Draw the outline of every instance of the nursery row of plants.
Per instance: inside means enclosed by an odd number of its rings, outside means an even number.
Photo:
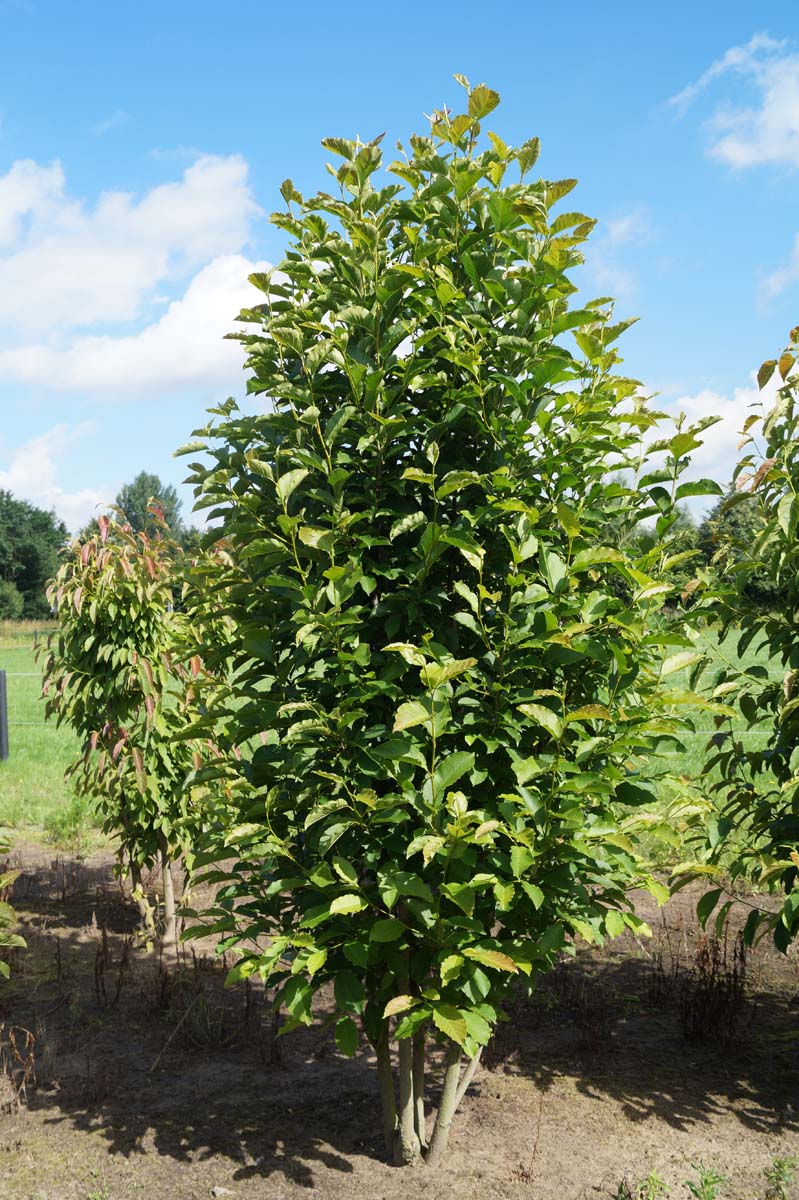
[[[315,993],[332,984],[336,1043],[345,1056],[370,1043],[376,1059],[387,1154],[400,1164],[441,1162],[455,1112],[510,995],[528,987],[576,944],[647,932],[629,894],[643,887],[664,903],[671,891],[652,871],[652,844],[679,831],[689,857],[674,867],[670,887],[707,877],[699,917],[724,925],[739,881],[779,892],[779,905],[751,906],[746,939],[768,934],[785,950],[799,927],[797,832],[799,693],[794,629],[798,590],[797,331],[759,380],[777,382],[771,411],[750,416],[728,511],[741,501],[758,508],[757,537],[706,566],[680,544],[680,507],[691,497],[721,496],[726,489],[689,471],[705,427],[659,413],[622,369],[617,342],[630,322],[616,320],[610,299],[577,300],[572,274],[595,222],[564,204],[576,181],[537,178],[538,139],[513,148],[487,126],[499,95],[461,79],[467,111],[434,113],[428,136],[414,136],[384,171],[381,143],[326,139],[336,191],[306,198],[286,179],[275,223],[288,237],[285,259],[273,273],[251,276],[258,300],[240,315],[250,394],[265,401],[253,412],[227,400],[186,447],[197,506],[210,523],[200,551],[183,553],[164,524],[137,534],[116,511],[70,548],[48,594],[60,625],[43,660],[48,713],[78,731],[84,750],[70,771],[77,790],[95,802],[166,966],[175,961],[178,905],[167,868],[162,906],[155,913],[141,886],[145,868],[181,862],[196,894],[215,896],[206,909],[184,902],[185,938],[214,935],[221,950],[239,954],[230,980],[261,976],[285,1015],[283,1032],[312,1021]],[[715,722],[702,798],[659,803],[657,784],[698,714]],[[759,638],[785,670],[776,684],[761,666],[709,658],[700,634],[736,630],[740,652]],[[767,748],[752,752],[736,733],[738,718],[770,721]],[[443,1083],[433,1129],[425,1111],[425,1072],[443,1058]],[[766,612],[746,595],[754,571],[774,582],[775,608]]]

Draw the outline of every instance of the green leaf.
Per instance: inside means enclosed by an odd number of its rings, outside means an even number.
[[[659,881],[649,877],[646,882],[646,888],[661,907],[671,898],[671,893],[670,889]]]
[[[545,576],[551,592],[558,592],[561,584],[567,577],[568,569],[566,563],[556,552],[542,547],[541,552],[541,558]]]
[[[302,526],[298,531],[299,540],[304,544],[314,549],[325,551],[332,549],[334,542],[333,531],[320,528],[315,528],[307,526]]]
[[[703,929],[705,928],[708,920],[716,906],[722,893],[722,888],[716,888],[704,894],[697,904],[697,917]]]
[[[787,494],[781,498],[777,508],[777,518],[779,526],[788,538],[793,538],[797,523],[797,517],[799,514],[799,506],[797,503],[797,497],[793,494]]]
[[[531,866],[534,861],[534,856],[528,848],[516,845],[511,848],[510,855],[511,868],[515,877],[518,878]]]
[[[462,955],[458,954],[450,954],[443,959],[440,968],[440,976],[442,985],[445,986],[457,978],[460,973],[465,961]]]
[[[758,387],[761,391],[768,384],[777,366],[776,360],[768,360],[762,364],[758,371],[757,378]]]
[[[334,869],[341,879],[346,883],[354,885],[358,883],[358,873],[355,867],[350,861],[339,856],[333,856],[331,861]]]
[[[408,643],[391,643],[382,648],[386,651],[396,652],[400,653],[404,660],[412,665],[420,666],[424,666],[426,662],[425,657],[417,647]]]
[[[335,1039],[337,1047],[341,1053],[348,1057],[353,1057],[357,1051],[359,1040],[359,1033],[357,1023],[349,1016],[342,1016],[338,1021],[335,1028]]]
[[[421,682],[427,687],[434,688],[451,679],[470,670],[477,665],[477,658],[468,658],[441,663],[428,663],[420,671]]]
[[[327,137],[322,139],[321,143],[323,147],[344,158],[349,161],[354,159],[356,151],[355,143],[346,139],[339,137]]]
[[[526,703],[518,706],[520,711],[545,729],[556,739],[560,739],[564,729],[563,721],[550,709],[536,703]]]
[[[573,537],[579,534],[580,530],[580,524],[576,513],[567,505],[563,503],[557,503],[557,510],[558,520],[569,537]]]
[[[469,947],[462,950],[464,956],[479,962],[494,969],[512,973],[518,973],[518,969],[514,961],[507,955],[495,949],[476,947]]]
[[[678,485],[675,494],[676,501],[691,497],[713,495],[723,495],[723,488],[717,483],[709,479],[696,480]]]
[[[613,938],[617,937],[625,930],[626,926],[622,915],[618,910],[612,909],[608,909],[605,914],[604,923],[606,931],[609,937]]]
[[[469,96],[468,109],[469,116],[478,120],[486,116],[500,104],[500,94],[482,84],[472,90]]]
[[[603,705],[597,704],[589,704],[574,710],[567,715],[566,722],[571,723],[586,720],[611,720],[611,715],[607,708]]]
[[[449,1004],[434,1004],[433,1009],[433,1021],[436,1026],[445,1036],[462,1047],[468,1035],[467,1025],[463,1014],[460,1010]]]
[[[433,785],[436,795],[440,796],[444,791],[448,789],[460,778],[474,767],[475,756],[472,752],[455,751],[437,763],[433,778]]]
[[[292,494],[307,476],[309,472],[305,469],[299,468],[287,472],[278,479],[276,485],[279,496],[285,505]]]
[[[362,1012],[366,999],[366,995],[362,983],[354,973],[345,969],[338,972],[334,981],[334,992],[336,1004],[339,1010],[356,1014]]]
[[[427,519],[424,512],[420,510],[401,517],[392,524],[389,534],[389,538],[392,542],[401,535],[412,531],[426,523]]]
[[[401,705],[396,713],[393,728],[393,732],[399,732],[431,721],[431,714],[428,708],[418,701],[410,701]]]
[[[406,931],[404,923],[394,918],[387,918],[376,921],[372,926],[369,935],[370,941],[382,943],[395,941],[403,937]]]
[[[703,654],[698,652],[688,650],[684,650],[672,656],[664,661],[661,670],[661,678],[682,670],[683,670],[699,661],[703,658]]]
[[[467,1026],[468,1036],[479,1046],[485,1046],[490,1039],[492,1032],[491,1026],[482,1014],[474,1010],[464,1009],[462,1014]]]
[[[360,911],[366,907],[366,902],[364,898],[359,895],[352,893],[336,896],[330,903],[330,913],[334,915],[341,914],[352,914]]]
[[[419,1000],[407,994],[403,994],[392,998],[385,1006],[383,1013],[384,1018],[395,1016],[413,1007]]]
[[[235,965],[232,969],[228,971],[225,981],[225,987],[241,980],[249,978],[257,969],[259,964],[258,958],[254,956],[245,958]]]
[[[544,902],[545,897],[541,888],[536,885],[522,880],[522,887],[531,900],[536,910],[540,909]]]

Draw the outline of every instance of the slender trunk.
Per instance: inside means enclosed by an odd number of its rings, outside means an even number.
[[[170,967],[177,964],[177,929],[175,895],[167,842],[163,835],[159,835],[159,839],[162,873],[164,912],[163,918],[162,949],[163,958]]]
[[[425,1083],[425,1060],[426,1048],[425,1044],[426,1036],[425,1031],[422,1027],[413,1035],[413,1083],[415,1131],[419,1140],[420,1146],[424,1149],[427,1145],[424,1095]]]
[[[385,1151],[390,1160],[395,1157],[395,1139],[397,1135],[397,1112],[394,1080],[391,1062],[389,1038],[389,1026],[387,1020],[383,1025],[379,1039],[374,1045],[377,1061],[378,1084],[381,1102]]]
[[[399,1140],[395,1155],[396,1165],[409,1165],[419,1161],[421,1149],[415,1126],[413,1075],[413,1046],[410,1037],[398,1040],[399,1074]]]
[[[438,1112],[431,1140],[427,1161],[428,1166],[434,1168],[438,1166],[446,1153],[452,1119],[455,1111],[460,1069],[461,1051],[457,1043],[450,1041],[448,1045],[444,1081]]]
[[[152,940],[154,929],[152,910],[145,895],[142,883],[141,867],[131,856],[129,866],[132,885],[132,896],[139,912],[142,930],[148,943]]]
[[[469,1061],[459,1084],[455,1100],[455,1113],[459,1107],[475,1074],[481,1058],[483,1047],[480,1047],[476,1055]]]

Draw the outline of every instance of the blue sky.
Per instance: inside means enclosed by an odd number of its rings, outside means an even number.
[[[387,133],[386,145],[425,127],[424,113],[459,100],[455,70],[499,89],[504,102],[490,122],[507,142],[542,137],[541,173],[580,178],[573,205],[599,219],[580,282],[589,294],[614,294],[619,315],[641,317],[622,343],[628,369],[674,411],[724,416],[698,456],[697,472],[729,478],[739,427],[754,397],[752,372],[779,349],[799,316],[799,45],[795,1],[674,3],[475,4],[259,3],[235,10],[204,0],[119,5],[55,0],[0,0],[0,486],[58,512],[74,529],[142,468],[178,484],[185,468],[170,455],[202,420],[206,405],[243,389],[239,346],[220,339],[250,294],[247,271],[280,257],[281,241],[265,215],[280,204],[278,184],[289,175],[304,192],[327,186],[322,136]]]

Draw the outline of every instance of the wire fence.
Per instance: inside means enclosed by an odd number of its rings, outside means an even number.
[[[36,721],[20,721],[9,719],[6,722],[6,728],[36,727],[46,729],[50,732],[56,732],[56,725],[43,719]],[[7,680],[18,678],[32,678],[41,680],[42,676],[40,672],[13,672],[5,671],[4,673]],[[10,711],[13,711],[10,701],[8,701],[8,707]]]

